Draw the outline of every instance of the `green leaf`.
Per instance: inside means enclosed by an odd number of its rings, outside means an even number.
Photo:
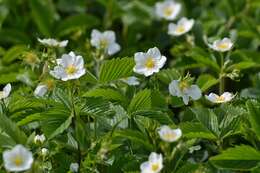
[[[93,116],[105,116],[110,115],[114,113],[110,108],[110,102],[99,97],[100,98],[94,98],[88,97],[90,98],[86,98],[86,103],[82,106],[81,113],[82,116],[86,115]]]
[[[182,130],[185,137],[190,138],[200,138],[212,140],[217,139],[216,135],[206,128],[200,123],[196,122],[184,122],[180,124],[180,126]]]
[[[191,49],[187,54],[187,56],[191,58],[199,63],[205,65],[203,66],[208,67],[210,68],[216,72],[220,72],[220,68],[217,63],[217,62],[213,61],[215,60],[210,59],[210,54],[209,54],[204,50],[203,49],[198,47],[195,47]]]
[[[150,144],[149,139],[145,135],[138,131],[134,130],[126,129],[128,130],[124,130],[116,131],[113,135],[113,137],[120,137],[124,139],[128,139],[137,144],[138,144],[142,145],[144,149],[149,149],[147,150],[152,151],[154,149],[153,145]]]
[[[19,58],[20,55],[24,53],[24,52],[28,50],[28,48],[26,46],[22,45],[18,45],[16,46],[15,46],[9,49],[6,53],[3,58],[3,63],[8,64],[12,62],[18,58]]]
[[[244,145],[242,146],[237,146],[234,148],[230,148],[218,155],[210,158],[211,163],[217,167],[218,168],[225,169],[240,170],[247,171],[251,170],[256,167],[257,167],[260,162],[260,152],[253,148],[249,146]]]
[[[37,26],[39,30],[44,36],[49,37],[53,34],[51,34],[52,25],[54,21],[54,16],[56,15],[53,10],[53,6],[52,1],[31,0],[30,0],[29,1],[31,9],[32,17]]]
[[[214,77],[213,76],[208,74],[204,74],[203,76],[203,74],[199,76],[196,82],[198,86],[199,86],[202,91],[203,92],[207,90],[211,87],[217,84],[218,82],[218,80]]]
[[[0,130],[1,130],[5,133],[10,137],[11,137],[13,141],[14,141],[18,144],[26,144],[27,138],[26,134],[21,130],[17,127],[17,125],[13,122],[5,115],[1,113],[0,114]]]
[[[82,95],[85,97],[102,97],[108,100],[115,101],[116,101],[123,104],[124,106],[127,102],[127,100],[125,96],[117,90],[110,88],[96,88],[94,89],[89,91]]]
[[[120,58],[122,59],[116,58],[118,59],[114,59],[106,61],[102,64],[99,76],[99,81],[105,83],[105,82],[109,82],[115,80],[124,78],[129,77],[132,75],[134,64],[134,62],[132,58]]]
[[[55,32],[60,36],[62,36],[70,34],[72,32],[77,30],[78,29],[85,29],[92,28],[98,25],[100,22],[99,18],[96,17],[89,14],[77,14],[79,15],[70,16],[67,18],[63,20],[59,23],[57,24],[57,28]]]
[[[156,77],[158,77],[160,81],[164,82],[163,83],[168,85],[172,80],[176,80],[180,78],[181,76],[181,74],[175,69],[163,69],[165,70],[161,70],[158,74],[157,72]]]
[[[256,134],[259,140],[260,138],[260,105],[259,103],[255,101],[250,100],[246,102],[246,105],[249,112],[249,120],[252,128]]]
[[[241,70],[242,70],[255,67],[258,66],[259,66],[259,65],[252,61],[243,61],[232,65],[227,68],[227,71],[231,71],[236,69]]]
[[[63,123],[49,136],[49,140],[64,132],[70,125],[72,122],[72,120],[73,116],[71,116]]]
[[[137,111],[133,113],[132,114],[133,117],[137,116],[141,116],[151,118],[149,119],[155,120],[161,123],[162,124],[172,124],[173,122],[168,115],[160,111],[148,110],[140,110],[138,111]]]
[[[220,134],[220,132],[218,124],[218,118],[214,112],[212,112],[214,111],[209,109],[203,108],[198,108],[196,109],[191,109],[192,111],[196,116],[196,117],[201,124],[206,128],[212,132],[212,133],[216,135],[214,136],[219,136]]]
[[[151,108],[152,103],[151,94],[151,90],[146,89],[141,91],[140,91],[135,95],[131,101],[129,106],[128,109],[129,112],[133,112],[139,110],[143,110]]]

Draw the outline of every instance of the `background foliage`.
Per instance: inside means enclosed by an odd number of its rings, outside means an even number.
[[[164,173],[200,172],[211,173],[260,172],[260,116],[260,70],[260,2],[256,0],[198,0],[180,1],[183,7],[181,16],[196,19],[195,25],[188,37],[172,38],[167,33],[167,22],[156,18],[154,12],[155,0],[43,0],[0,0],[0,85],[11,83],[14,87],[7,105],[2,102],[0,109],[0,152],[17,144],[23,144],[31,148],[37,160],[31,172],[68,172],[70,162],[81,162],[81,172],[103,172],[134,173],[139,172],[139,166],[152,151],[169,152],[169,148],[173,147],[175,154],[173,158],[167,158]],[[42,70],[46,56],[60,57],[61,54],[73,50],[84,57],[88,73],[75,83],[67,82],[53,81],[54,88],[45,98],[35,98],[32,93],[41,79]],[[205,95],[212,91],[218,92],[220,73],[225,75],[225,90],[238,94],[233,102],[218,106],[210,104],[203,98],[186,107],[178,98],[169,96],[168,85],[171,81],[185,75],[189,71]],[[158,73],[149,78],[139,77],[141,85],[137,87],[129,86],[119,80],[132,75],[134,62],[132,57],[135,52],[144,51],[156,45],[167,58],[167,66]],[[117,39],[122,48],[119,53],[102,61],[99,70],[95,68],[96,53],[89,43],[91,30],[95,28],[102,30],[115,30]],[[205,42],[205,37],[210,41],[227,36],[231,37],[235,42],[234,49],[228,54],[229,60],[223,73],[218,54],[210,50]],[[156,129],[164,124],[182,128],[183,134],[181,141],[170,146],[160,141]],[[66,49],[52,50],[48,52],[37,43],[37,37],[42,38],[53,37],[62,40],[66,39],[70,41]],[[48,139],[44,146],[49,149],[48,157],[43,159],[38,153],[40,148],[33,144],[34,135],[44,133]],[[195,145],[201,145],[202,149],[191,154],[189,148]],[[39,62],[31,64],[30,56],[38,57]],[[73,93],[76,97],[71,97],[70,89],[72,85],[76,87]],[[75,119],[71,111],[75,111],[79,118]],[[0,159],[1,172],[5,172]]]

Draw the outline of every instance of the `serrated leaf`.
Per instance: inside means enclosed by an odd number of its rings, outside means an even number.
[[[108,88],[97,88],[93,89],[89,91],[82,95],[85,97],[101,97],[111,101],[116,101],[123,104],[124,106],[127,102],[127,100],[125,96],[117,90],[116,89]]]
[[[203,74],[199,76],[196,82],[198,86],[199,86],[202,91],[203,92],[207,90],[211,87],[218,83],[218,80],[214,77],[211,75],[207,74],[203,75]]]
[[[63,123],[49,136],[49,140],[64,132],[70,125],[72,122],[72,120],[73,116],[71,116]]]
[[[3,58],[3,63],[9,64],[10,63],[18,58],[19,58],[19,56],[25,52],[25,51],[29,49],[26,46],[22,45],[18,45],[16,46],[15,46],[9,49],[5,54]]]
[[[246,102],[246,105],[249,112],[249,120],[252,128],[256,134],[259,140],[260,138],[260,104],[258,102],[249,100],[249,101]]]
[[[213,140],[211,139],[217,139],[217,138],[214,133],[213,133],[202,125],[201,123],[195,122],[184,122],[180,124],[180,126],[182,130],[185,137],[190,138],[200,138]]]
[[[129,106],[128,109],[129,112],[133,112],[137,110],[143,110],[151,108],[152,103],[151,96],[151,90],[146,89],[146,90],[139,91],[133,98],[131,101]]]
[[[257,167],[260,162],[260,152],[253,148],[249,146],[244,145],[242,146],[237,146],[234,148],[230,148],[218,155],[210,158],[211,163],[212,163],[217,167],[223,169],[242,170],[246,171],[247,170],[251,170],[256,167]]]
[[[130,77],[132,74],[133,73],[134,61],[132,58],[120,58],[122,59],[117,58],[115,59],[109,60],[104,62],[101,67],[99,75],[99,81],[104,83],[128,77]]]
[[[9,136],[11,137],[13,141],[14,141],[18,144],[26,144],[27,138],[26,134],[21,130],[17,127],[16,123],[15,123],[12,121],[5,115],[1,113],[0,114],[0,129],[4,132]]]

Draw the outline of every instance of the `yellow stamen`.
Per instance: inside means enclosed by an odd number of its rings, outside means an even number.
[[[174,133],[166,133],[163,135],[165,139],[170,140],[174,139],[176,136],[176,134]]]
[[[189,85],[188,84],[186,81],[181,81],[179,84],[180,90],[183,91],[183,90],[188,88]]]
[[[150,69],[155,67],[155,62],[153,58],[152,57],[148,57],[145,63],[145,67]]]
[[[169,16],[173,13],[174,9],[171,7],[166,7],[164,10],[164,14],[165,16]]]
[[[182,33],[186,30],[185,29],[183,25],[179,25],[176,30],[178,33]]]
[[[16,156],[13,161],[16,166],[21,166],[23,164],[23,160],[20,156]]]
[[[108,40],[104,39],[100,40],[100,47],[102,48],[106,48],[108,45]]]
[[[216,101],[219,102],[224,102],[225,101],[225,97],[221,96],[217,97]]]
[[[66,72],[69,76],[70,75],[74,74],[77,70],[75,66],[74,65],[70,65],[66,68]]]
[[[159,168],[159,164],[152,164],[152,171],[157,171]]]
[[[224,49],[228,48],[229,44],[228,46],[228,43],[220,43],[220,44],[216,46],[220,49]]]

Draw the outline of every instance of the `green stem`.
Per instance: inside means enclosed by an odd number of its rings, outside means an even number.
[[[221,62],[220,63],[221,68],[219,76],[219,94],[221,95],[225,90],[225,79],[223,75],[224,73],[224,57],[222,53],[220,55],[221,60],[220,58]]]
[[[77,123],[78,119],[75,108],[74,95],[74,89],[73,85],[74,87],[73,83],[69,83],[69,90],[71,102],[71,114],[73,117],[73,125],[75,129],[75,133],[77,133]],[[78,148],[78,161],[79,169],[78,173],[80,173],[81,159],[81,154],[80,143],[77,138],[77,136],[79,135],[75,134]]]

